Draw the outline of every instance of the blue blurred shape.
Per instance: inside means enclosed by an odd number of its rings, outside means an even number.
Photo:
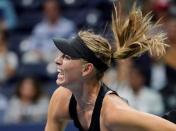
[[[45,125],[44,123],[28,123],[26,124],[3,124],[5,125],[1,124],[0,125],[0,131],[44,131]],[[78,131],[78,130],[74,125],[72,121],[70,122],[69,123],[66,128],[65,131]]]
[[[39,123],[41,124],[32,123],[28,124],[30,123],[27,124],[12,124],[14,125],[11,124],[7,125],[9,124],[5,125],[0,125],[0,131],[44,131],[44,124]]]

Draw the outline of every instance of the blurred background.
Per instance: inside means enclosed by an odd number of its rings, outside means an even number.
[[[75,35],[79,30],[90,30],[100,34],[113,41],[112,34],[110,29],[111,19],[111,15],[113,8],[113,2],[117,3],[120,1],[122,8],[122,15],[125,17],[134,1],[132,0],[0,0],[0,131],[43,131],[46,121],[47,111],[49,100],[53,92],[57,87],[56,82],[56,67],[54,63],[54,58],[57,56],[58,52],[53,43],[51,38],[58,37],[70,38]],[[144,15],[152,10],[153,17],[152,21],[155,22],[160,19],[162,26],[155,31],[161,31],[166,33],[168,38],[167,37],[166,43],[170,45],[165,56],[158,58],[152,57],[146,53],[139,58],[116,61],[112,61],[112,67],[106,73],[103,80],[109,87],[118,92],[120,96],[128,100],[129,104],[138,110],[154,114],[160,116],[164,113],[172,109],[176,108],[176,0],[137,0],[137,4],[142,10]],[[67,127],[66,131],[73,131],[73,123],[70,123]]]

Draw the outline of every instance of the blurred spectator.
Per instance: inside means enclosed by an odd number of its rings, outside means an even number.
[[[154,0],[138,0],[138,4],[139,2],[143,13],[146,14],[152,10]]]
[[[171,1],[169,0],[153,0],[153,6],[152,7],[154,12],[156,16],[156,18],[157,20],[161,18],[162,22],[163,21],[167,20],[168,12],[170,6],[169,2]]]
[[[8,105],[8,101],[6,97],[0,93],[0,123],[2,123],[4,116],[5,112],[7,109]]]
[[[174,108],[176,108],[176,34],[175,36],[176,28],[176,17],[171,14],[168,18],[165,24],[165,26],[167,34],[168,37],[167,42],[170,46],[167,51],[166,55],[165,55],[163,60],[165,67],[166,74],[167,78],[167,85],[161,91],[161,92],[163,96],[163,100],[165,105],[165,109],[166,111],[170,110]]]
[[[169,70],[168,71],[167,73],[169,81],[167,82],[171,83],[176,84],[176,34],[175,36],[176,28],[176,17],[172,17],[172,15],[167,21],[166,25],[165,25],[167,33],[168,39],[168,43],[170,46],[167,51],[167,53],[165,57],[164,56],[164,61]]]
[[[17,23],[17,17],[12,4],[11,1],[7,0],[0,0],[0,24],[1,28],[6,29],[12,29],[16,27]]]
[[[167,78],[166,71],[166,67],[163,61],[163,59],[158,59],[154,57],[152,57],[152,61],[153,59],[151,66],[151,84],[150,84],[152,88],[153,89],[159,91],[164,88],[167,84]]]
[[[29,51],[25,54],[23,58],[23,62],[43,62],[41,61],[47,62],[51,62],[56,55],[55,53],[57,52],[52,41],[52,38],[58,36],[56,37],[61,37],[68,38],[72,36],[75,32],[76,30],[75,26],[73,22],[61,16],[61,13],[58,1],[56,0],[46,0],[44,3],[44,8],[43,12],[44,14],[44,18],[34,29],[31,37],[27,43],[29,48]]]
[[[117,91],[121,97],[122,97],[128,100],[129,104],[130,105],[138,110],[154,114],[159,115],[163,113],[164,109],[163,103],[162,102],[162,98],[159,93],[153,90],[146,86],[145,85],[145,71],[141,65],[135,63],[135,64],[130,60],[126,60],[129,62],[126,62],[127,66],[123,64],[125,64],[125,62],[120,62],[118,66],[121,69],[118,69],[119,76],[120,75],[120,74],[123,76],[120,76],[116,85],[115,84],[111,86],[116,86]],[[112,87],[113,89],[116,87]],[[124,68],[126,67],[127,69]]]
[[[0,72],[1,70],[0,77],[0,81],[1,85],[3,83],[14,75],[18,64],[18,59],[16,54],[8,50],[7,43],[7,32],[4,30],[0,30]]]
[[[8,123],[14,123],[31,122],[42,122],[46,117],[48,104],[49,100],[48,97],[44,96],[41,91],[40,86],[40,85],[37,80],[31,77],[27,77],[27,78],[22,79],[19,83],[16,90],[16,94],[12,97],[9,103],[9,107],[5,115],[5,122]]]
[[[126,84],[128,79],[129,79],[129,72],[131,65],[131,60],[129,59],[125,59],[127,60],[119,60],[117,61],[117,65],[112,68],[109,69],[105,74],[103,78],[103,82],[108,85],[111,89],[116,91],[118,90],[118,86],[120,86]]]

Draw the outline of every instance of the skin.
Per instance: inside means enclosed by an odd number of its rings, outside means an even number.
[[[46,17],[50,23],[51,24],[55,24],[56,23],[58,19],[60,14],[60,10],[58,6],[58,3],[54,1],[46,1],[48,2],[44,3],[44,13]]]
[[[0,55],[2,55],[6,56],[6,54],[8,54],[7,42],[4,37],[1,31],[0,33]],[[12,77],[15,73],[15,69],[13,68],[12,67],[9,63],[7,59],[5,59],[6,64],[5,68],[5,72],[7,77],[8,78]]]
[[[100,87],[99,81],[95,79],[95,70],[93,64],[89,63],[83,66],[80,60],[73,60],[62,55],[57,57],[55,61],[58,69],[64,75],[58,75],[56,82],[60,86],[54,93],[51,99],[49,107],[47,123],[46,126],[45,131],[62,131],[64,127],[65,122],[70,119],[68,107],[69,106],[70,98],[73,92],[77,102],[77,106],[78,118],[83,128],[87,131],[90,125],[92,113],[95,103]],[[101,131],[130,131],[146,131],[176,131],[176,126],[172,123],[156,116],[145,113],[140,112],[135,110],[127,105],[123,100],[117,96],[112,94],[108,94],[110,95],[106,95],[103,101],[100,117],[100,127]],[[76,76],[73,75],[73,73],[76,73]]]

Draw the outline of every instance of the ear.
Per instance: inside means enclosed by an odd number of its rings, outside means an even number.
[[[83,65],[82,70],[82,76],[89,76],[87,75],[91,74],[92,70],[93,72],[94,66],[92,63],[87,63]]]

